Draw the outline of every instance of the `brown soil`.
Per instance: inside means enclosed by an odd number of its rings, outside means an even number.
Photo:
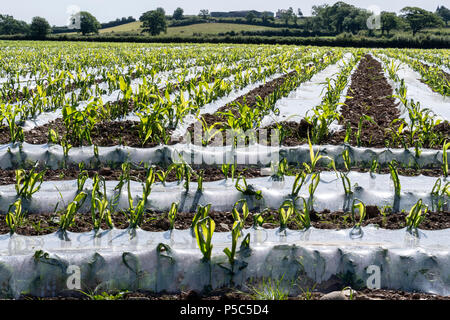
[[[59,214],[53,213],[51,214],[38,214],[28,215],[25,221],[16,231],[17,234],[32,236],[48,234],[58,230]],[[342,211],[332,212],[326,210],[321,212],[312,212],[310,216],[312,226],[319,229],[330,229],[339,230],[352,228],[354,224],[351,217],[351,213]],[[397,230],[405,227],[405,219],[408,213],[391,213],[387,212],[385,217],[376,206],[367,206],[367,210],[366,217],[362,224],[364,226],[371,224],[378,225],[381,229]],[[170,230],[170,223],[167,217],[167,213],[149,211],[145,214],[140,228],[146,231],[155,232],[163,232]],[[432,212],[427,214],[425,219],[418,228],[424,230],[441,230],[450,228],[450,212]],[[234,221],[231,212],[220,212],[212,211],[208,214],[216,223],[216,232],[228,232],[232,230]],[[72,232],[88,232],[93,230],[93,226],[92,219],[90,214],[77,214],[73,224],[68,230]],[[186,230],[190,228],[195,213],[178,213],[174,224],[174,228],[180,230]],[[262,215],[265,220],[262,228],[269,229],[274,229],[279,228],[279,216],[276,210],[266,211]],[[115,227],[119,229],[126,229],[129,225],[127,215],[121,211],[112,215],[112,220]],[[0,234],[5,234],[9,233],[9,229],[4,218],[0,222]],[[303,227],[292,219],[288,224],[288,228],[292,230],[301,230]],[[251,212],[245,222],[245,227],[250,228],[253,224],[253,216],[258,212]],[[101,229],[108,229],[107,225],[103,223]],[[358,214],[355,219],[359,219]]]
[[[223,288],[207,293],[200,293],[193,291],[184,291],[178,294],[169,294],[165,293],[159,294],[144,291],[134,292],[126,292],[117,300],[165,301],[241,301],[249,301],[258,299],[256,295],[251,292],[245,293],[239,290],[228,288]],[[359,291],[353,289],[353,300],[450,300],[450,297],[446,297],[437,295],[418,292],[408,292],[397,290],[373,289],[363,289]],[[22,295],[19,299],[33,300],[37,299],[42,300],[89,300],[89,297],[79,292],[69,292],[64,296],[49,298],[37,298],[32,296]],[[319,300],[327,293],[323,292],[313,291],[310,295],[304,294],[288,297],[287,300],[295,301],[296,300]],[[109,292],[109,294],[118,295],[118,292]]]
[[[357,146],[356,134],[358,130],[358,125],[362,116],[366,115],[371,117],[375,123],[364,120],[361,133],[361,146],[382,148],[386,147],[403,148],[401,141],[393,141],[392,136],[392,131],[398,129],[399,123],[392,122],[400,117],[399,109],[393,97],[393,89],[388,83],[383,72],[382,65],[370,55],[366,55],[361,60],[358,68],[352,75],[352,80],[351,85],[347,94],[349,96],[341,108],[341,118],[340,123],[345,129],[328,136],[321,144],[343,145],[347,126],[350,125],[352,134],[348,143],[353,146]],[[293,122],[282,122],[281,124],[287,131],[287,136],[281,143],[286,146],[294,146],[307,143],[307,134],[311,126],[307,121],[303,120],[299,123]],[[448,121],[444,121],[435,127],[434,131],[440,134],[442,140],[450,138],[450,125]],[[442,149],[442,145],[424,145],[423,147],[438,149]],[[407,143],[410,140],[406,131],[402,136]],[[274,124],[264,129],[272,129],[276,127]]]
[[[133,121],[113,121],[108,122],[103,122],[95,124],[91,132],[91,137],[93,145],[102,146],[111,146],[124,145],[132,147],[143,147],[150,148],[159,145],[159,143],[151,142],[147,142],[143,145],[139,135],[139,122]],[[62,138],[68,132],[61,118],[44,125],[36,128],[30,131],[25,133],[25,142],[32,144],[45,144],[49,142],[48,137],[49,130],[52,129]],[[9,143],[9,133],[5,132],[8,135],[2,135],[0,130],[0,143]],[[74,147],[80,146],[79,141],[70,138],[69,141]],[[86,145],[86,141],[84,141],[84,145]]]
[[[246,103],[249,106],[254,106],[257,101],[257,97],[259,97],[263,100],[271,94],[281,85],[289,78],[295,76],[296,72],[297,71],[293,71],[287,74],[270,81],[252,90],[246,94],[239,97],[233,101],[221,107],[213,114],[203,114],[202,116],[205,120],[209,127],[215,123],[226,121],[225,117],[219,114],[219,112],[225,112],[230,111],[237,116],[237,105]],[[193,133],[195,124],[191,124],[186,131]],[[216,129],[220,129],[220,126],[217,126]]]
[[[80,172],[77,168],[66,169],[46,170],[43,179],[45,181],[59,181],[76,180]],[[205,182],[223,180],[224,176],[219,167],[206,167],[195,171],[191,178],[191,182],[197,182],[201,169],[203,172],[203,181]],[[107,181],[114,181],[119,180],[122,173],[121,169],[112,169],[107,167],[96,170],[86,170],[90,178],[93,178],[97,173]],[[235,177],[236,178],[241,175],[247,178],[261,177],[261,169],[257,168],[239,166],[236,170]],[[0,185],[8,185],[16,183],[15,174],[15,170],[4,170],[0,169]],[[145,169],[130,169],[130,179],[133,181],[143,182],[145,180],[147,172]],[[178,181],[174,169],[167,176],[166,182],[171,182]],[[167,170],[156,165],[154,169],[156,173],[160,170]],[[231,179],[231,174],[229,174],[229,179]]]
[[[126,145],[132,147],[152,147],[158,145],[159,143],[148,142],[143,146],[139,135],[138,122],[132,121],[105,121],[95,125],[91,134],[94,145],[105,146]],[[42,126],[37,127],[30,131],[24,133],[25,138],[25,142],[32,144],[44,144],[48,143],[48,133],[51,128],[61,137],[67,133],[62,117]],[[0,144],[6,144],[11,141],[8,127],[0,127]],[[171,84],[170,87],[170,92],[179,91],[181,84]],[[125,104],[125,100],[119,99],[118,101],[106,103],[108,106]],[[128,103],[128,111],[131,112],[135,110],[134,102],[131,99]],[[189,81],[195,85],[204,80],[203,76]],[[164,96],[166,90],[169,86],[159,89],[159,95]],[[79,141],[71,139],[69,141],[74,147],[79,146]],[[215,81],[215,77],[209,77],[207,80],[211,82]],[[169,141],[169,144],[174,144],[179,141]],[[167,129],[166,132],[169,136],[172,132]],[[69,92],[72,90],[65,90]]]

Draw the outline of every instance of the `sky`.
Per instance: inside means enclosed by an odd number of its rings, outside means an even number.
[[[329,0],[280,0],[274,1],[258,0],[155,0],[0,0],[0,14],[6,14],[11,15],[15,18],[30,23],[33,16],[40,16],[46,18],[51,25],[66,26],[69,15],[68,10],[71,6],[77,6],[83,11],[87,11],[93,14],[101,23],[110,21],[118,18],[132,16],[138,20],[142,13],[162,6],[169,15],[178,7],[183,7],[185,14],[198,14],[201,9],[207,9],[211,11],[228,11],[247,10],[270,11],[275,12],[279,9],[293,7],[296,13],[299,7],[305,15],[310,15],[312,6],[326,3],[333,4],[338,0]],[[377,6],[383,11],[390,11],[399,12],[404,6],[417,6],[434,12],[439,5],[446,5],[447,0],[345,0],[344,2],[363,8],[368,8],[372,6]]]

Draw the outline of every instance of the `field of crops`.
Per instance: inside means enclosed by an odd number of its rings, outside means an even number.
[[[428,299],[431,294],[450,297],[450,229],[448,161],[450,142],[450,50],[370,49],[250,45],[136,44],[21,42],[4,41],[0,43],[0,237],[0,298],[61,296],[69,292],[136,291],[179,294],[190,290],[212,296],[216,290],[238,288],[259,299],[293,296],[308,299],[341,289],[361,298],[376,294],[378,289],[418,292]]]

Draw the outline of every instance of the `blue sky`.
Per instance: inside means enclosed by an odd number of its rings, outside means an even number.
[[[166,12],[170,14],[178,7],[182,7],[186,14],[198,14],[200,9],[207,9],[211,11],[223,11],[255,9],[261,11],[267,10],[276,12],[276,9],[293,7],[295,11],[300,7],[305,15],[310,15],[312,5],[327,3],[332,4],[337,1],[318,0],[304,0],[300,1],[284,0],[271,1],[263,0],[169,0],[51,0],[1,0],[0,14],[9,14],[18,19],[30,22],[33,16],[41,16],[47,19],[51,25],[65,25],[68,17],[67,8],[72,5],[76,5],[84,11],[89,11],[101,22],[106,22],[124,16],[133,16],[138,19],[143,12],[160,7],[165,8]],[[448,0],[420,0],[362,0],[356,1],[348,0],[344,2],[364,8],[375,5],[386,11],[397,11],[406,6],[418,6],[434,12],[438,5],[445,5]]]

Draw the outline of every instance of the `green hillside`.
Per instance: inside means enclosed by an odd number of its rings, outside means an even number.
[[[201,24],[196,24],[187,26],[173,27],[169,27],[167,30],[167,34],[160,34],[163,36],[192,36],[195,34],[211,34],[216,35],[220,33],[224,33],[233,31],[237,33],[243,31],[251,31],[272,30],[276,30],[276,28],[267,27],[241,24],[223,23],[203,23]],[[102,29],[100,31],[101,34],[116,33],[114,34],[127,33],[141,33],[141,22],[138,21],[114,27]]]

